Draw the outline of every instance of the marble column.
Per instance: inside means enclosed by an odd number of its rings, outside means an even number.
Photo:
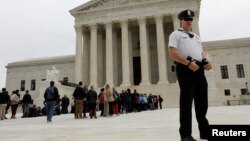
[[[140,37],[140,49],[141,65],[141,73],[142,77],[140,85],[147,85],[151,83],[151,79],[150,79],[151,74],[150,63],[150,58],[148,42],[147,30],[146,23],[146,18],[140,18],[139,21]]]
[[[90,85],[93,85],[96,89],[97,85],[97,25],[95,24],[91,25],[90,26],[91,35],[90,48]]]
[[[122,37],[122,82],[121,86],[130,86],[131,84],[130,74],[129,53],[129,45],[128,28],[128,21],[126,20],[122,21],[121,21]]]
[[[180,20],[178,18],[178,14],[172,14],[172,18],[174,29],[175,30],[179,29],[181,27],[180,24]]]
[[[199,19],[198,14],[200,13],[196,12],[195,13],[196,16],[193,18],[192,27],[192,32],[193,32],[198,35],[200,34],[199,31]]]
[[[90,51],[89,48],[90,50],[89,43],[89,36],[86,29],[83,29],[83,34],[82,32],[83,39],[82,37],[83,43],[83,49],[82,64],[82,81],[84,85],[90,84],[89,83],[89,66],[90,62],[89,64]]]
[[[165,41],[164,37],[163,20],[163,16],[159,15],[155,16],[156,25],[157,41],[157,47],[158,57],[159,79],[158,84],[159,84],[166,83],[164,84],[168,83],[167,71],[166,58],[166,54]]]
[[[82,26],[75,26],[76,36],[76,48],[75,63],[75,83],[79,84],[77,83],[80,81],[82,81],[82,63],[83,51],[83,47],[82,32]]]
[[[111,86],[115,85],[114,84],[114,80],[113,75],[114,74],[113,69],[114,71],[113,66],[113,45],[112,36],[113,38],[112,32],[113,34],[112,29],[112,22],[109,22],[105,24],[106,30],[106,83],[110,85]]]
[[[173,28],[174,31],[180,28],[181,28],[180,21],[178,18],[178,14],[175,13],[173,14],[172,15],[173,26],[174,30]],[[178,81],[176,78],[176,83],[178,83]]]

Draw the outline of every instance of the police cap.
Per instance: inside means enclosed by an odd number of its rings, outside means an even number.
[[[186,18],[193,18],[195,15],[193,11],[188,9],[188,10],[181,11],[178,16],[179,20],[182,20]]]

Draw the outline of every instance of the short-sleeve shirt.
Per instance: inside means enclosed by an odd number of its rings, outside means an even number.
[[[202,42],[199,36],[191,32],[194,36],[193,38],[189,37],[189,35],[183,31],[175,30],[177,31],[172,32],[169,38],[169,47],[173,47],[177,49],[178,53],[185,58],[187,58],[189,56],[198,61],[202,61],[202,54],[203,50],[201,44]],[[183,30],[182,28],[181,30]]]

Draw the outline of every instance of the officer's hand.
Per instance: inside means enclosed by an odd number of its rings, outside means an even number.
[[[189,69],[190,69],[194,72],[196,72],[199,68],[199,66],[194,62],[196,61],[192,61],[190,65],[189,64]]]
[[[212,67],[211,63],[207,63],[209,64],[203,66],[205,70],[209,71],[210,69],[211,71]]]

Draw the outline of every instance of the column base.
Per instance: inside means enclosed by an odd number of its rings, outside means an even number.
[[[150,85],[152,84],[148,81],[143,81],[145,82],[141,82],[139,85],[141,86]]]
[[[127,82],[124,82],[119,86],[123,87],[127,87],[131,86],[131,83]]]
[[[88,86],[93,86],[95,90],[96,89],[98,88],[98,84],[96,83],[97,84],[93,83],[89,83],[91,84]]]
[[[111,83],[107,82],[104,86],[108,85],[107,84],[111,87],[114,87],[114,83],[109,82]]]
[[[166,80],[160,80],[160,82],[159,80],[157,84],[160,85],[168,84],[170,83]]]

